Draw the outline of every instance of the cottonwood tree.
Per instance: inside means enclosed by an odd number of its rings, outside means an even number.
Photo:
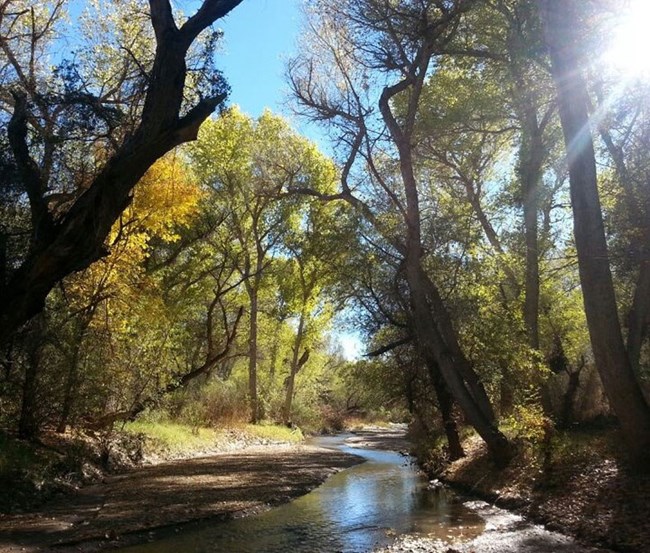
[[[423,88],[436,54],[452,35],[456,24],[473,5],[472,1],[426,2],[366,0],[361,2],[345,1],[334,6],[318,1],[313,17],[308,55],[293,62],[290,71],[291,84],[298,100],[313,119],[330,122],[337,130],[346,155],[342,171],[342,191],[337,195],[315,194],[323,199],[341,199],[349,202],[372,224],[402,259],[402,273],[408,286],[413,330],[420,353],[440,371],[442,379],[470,422],[486,442],[493,457],[499,464],[505,464],[510,456],[510,444],[497,427],[492,406],[479,377],[463,352],[449,312],[438,287],[425,268],[426,253],[423,249],[419,180],[414,161],[413,132]],[[354,168],[363,163],[369,177],[369,189],[375,189],[399,219],[397,228],[391,226],[391,221],[376,216],[369,193],[367,199],[353,189]],[[399,179],[387,180],[378,169],[381,156],[392,159]],[[405,97],[406,109],[395,112],[395,101]]]
[[[284,424],[290,424],[298,374],[309,360],[311,351],[324,334],[332,319],[334,290],[343,273],[341,269],[350,257],[351,238],[356,231],[347,211],[336,205],[312,200],[303,204],[302,212],[295,227],[290,230],[283,241],[287,259],[280,270],[279,279],[279,288],[283,298],[284,317],[291,317],[297,322],[290,351],[288,374],[285,380],[285,398],[282,415]],[[322,163],[323,178],[319,187],[323,190],[335,188],[336,171],[332,163]]]
[[[501,132],[509,132],[517,148],[516,178],[520,187],[518,194],[522,212],[525,255],[523,282],[513,290],[523,292],[522,312],[530,347],[537,351],[540,347],[539,323],[540,311],[540,262],[543,242],[539,227],[544,175],[558,137],[555,122],[556,108],[551,94],[552,84],[543,62],[543,44],[539,22],[534,6],[527,0],[495,0],[482,3],[470,14],[445,50],[457,63],[461,70],[469,64],[472,71],[481,75],[489,84],[498,83],[502,100],[489,104],[488,96],[495,97],[488,84],[488,94],[476,94],[479,104],[488,103],[492,116],[501,112]],[[470,118],[466,125],[470,127],[476,123]],[[490,231],[485,229],[491,243]],[[493,119],[491,132],[495,132]]]
[[[498,263],[499,272],[494,281],[501,289],[501,296],[486,302],[500,304],[509,323],[498,335],[513,334],[512,344],[521,354],[502,366],[502,413],[511,411],[516,388],[529,384],[512,377],[525,374],[516,368],[517,363],[537,364],[549,353],[540,346],[549,343],[545,336],[540,336],[540,317],[548,304],[548,294],[542,295],[542,282],[551,279],[552,255],[563,256],[552,237],[552,220],[558,207],[553,200],[564,181],[555,177],[553,169],[557,161],[556,144],[560,136],[550,78],[542,63],[538,18],[528,2],[514,1],[484,2],[466,16],[452,40],[443,48],[446,54],[425,84],[416,128],[417,163],[432,164],[441,182],[457,200],[469,203],[486,241],[463,245],[468,252],[477,249]],[[537,380],[547,415],[552,410],[539,370]],[[526,354],[518,344],[524,337],[531,351]],[[475,254],[470,256],[483,266],[488,259]],[[447,206],[448,217],[459,217],[452,206]],[[487,266],[480,273],[488,274]]]
[[[14,331],[41,310],[51,289],[67,275],[85,268],[105,254],[105,241],[114,223],[131,201],[133,187],[156,160],[178,145],[196,138],[199,125],[226,100],[227,86],[219,74],[203,67],[204,74],[210,78],[191,94],[188,61],[202,33],[240,4],[242,0],[205,0],[191,17],[181,19],[168,0],[150,0],[146,15],[155,43],[150,55],[141,56],[127,44],[122,45],[126,71],[109,86],[102,82],[84,82],[74,64],[66,64],[59,69],[60,81],[49,79],[47,56],[60,36],[65,4],[63,0],[36,3],[11,0],[0,5],[0,48],[2,52],[2,109],[4,113],[2,128],[12,154],[13,173],[29,206],[28,242],[22,255],[3,262],[3,279],[0,290],[0,341],[5,342]],[[23,201],[16,209],[25,210]],[[81,153],[83,161],[73,159]]]
[[[623,339],[609,260],[609,255],[598,188],[598,178],[589,110],[590,103],[584,71],[584,54],[580,50],[581,40],[580,31],[584,32],[585,28],[580,16],[584,7],[583,3],[575,1],[538,0],[537,5],[544,25],[567,154],[570,178],[571,200],[574,216],[574,232],[585,311],[594,357],[606,394],[620,422],[629,452],[639,467],[648,469],[650,454],[650,408],[642,393]]]
[[[250,418],[252,422],[258,422],[262,415],[262,403],[259,396],[259,340],[260,320],[265,310],[265,287],[270,269],[288,237],[301,226],[304,198],[285,195],[286,190],[299,182],[318,190],[327,190],[331,185],[334,173],[331,163],[307,140],[297,135],[284,120],[267,111],[255,121],[234,108],[218,120],[207,123],[201,131],[199,141],[193,146],[191,154],[198,176],[214,197],[225,209],[225,222],[232,230],[237,251],[238,267],[248,299],[248,371]]]
[[[648,83],[643,80],[637,80],[621,85],[619,75],[609,76],[603,73],[596,76],[591,74],[590,86],[593,91],[594,105],[591,111],[597,115],[597,129],[602,145],[601,149],[603,157],[610,160],[611,176],[607,181],[615,195],[614,205],[607,212],[607,232],[611,235],[612,261],[617,279],[617,291],[626,314],[625,320],[627,328],[626,345],[633,369],[638,373],[643,366],[642,349],[647,340],[650,322],[650,190],[650,168],[647,154],[650,141],[650,115],[648,99]]]

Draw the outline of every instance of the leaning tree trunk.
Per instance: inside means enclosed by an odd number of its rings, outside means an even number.
[[[434,388],[437,398],[443,425],[449,449],[449,461],[455,461],[465,456],[458,431],[458,426],[454,417],[453,411],[454,403],[453,398],[447,389],[437,364],[430,361],[426,363],[431,382]]]
[[[582,3],[575,0],[537,0],[545,28],[551,59],[553,77],[556,84],[559,111],[568,155],[575,238],[586,317],[596,364],[608,399],[619,420],[632,459],[640,467],[650,468],[650,409],[644,398],[626,352],[618,316],[615,294],[608,258],[608,251],[597,185],[597,176],[594,150],[588,113],[588,92],[575,49],[576,40],[573,31],[578,23],[577,13]]]
[[[204,0],[197,12],[179,28],[174,20],[172,7],[169,0],[149,0],[149,10],[156,39],[155,58],[148,79],[147,91],[139,127],[129,134],[82,194],[76,199],[69,209],[54,220],[54,215],[48,211],[46,194],[51,186],[29,150],[29,107],[25,94],[16,91],[14,110],[7,128],[8,140],[23,188],[29,197],[32,217],[39,227],[32,229],[32,241],[26,258],[11,276],[4,274],[0,286],[0,344],[6,342],[24,324],[43,310],[46,297],[55,285],[71,273],[82,270],[105,255],[105,241],[114,223],[131,202],[133,188],[154,162],[178,145],[196,139],[200,126],[228,96],[224,90],[203,98],[187,111],[183,109],[186,99],[187,55],[199,34],[240,4],[242,0]]]
[[[480,380],[463,353],[453,323],[436,286],[423,269],[421,260],[423,253],[421,234],[420,203],[411,142],[417,107],[417,101],[423,86],[430,57],[424,48],[418,58],[417,79],[406,78],[394,85],[384,89],[379,102],[381,114],[399,154],[399,167],[406,202],[405,217],[406,231],[404,251],[405,257],[404,264],[407,284],[409,289],[415,336],[426,363],[435,362],[450,393],[456,401],[470,423],[486,443],[490,454],[497,466],[505,466],[511,458],[511,444],[498,428],[490,401]],[[390,103],[393,97],[408,89],[411,94],[406,124],[403,128],[393,114]]]
[[[491,423],[496,421],[495,413],[484,386],[476,372],[460,347],[458,336],[448,311],[437,287],[422,268],[419,263],[419,277],[426,289],[426,297],[431,309],[438,329],[446,346],[453,357],[456,368],[464,381],[473,400]]]
[[[426,362],[431,363],[436,363],[440,369],[440,373],[449,391],[457,402],[469,422],[485,442],[492,458],[497,466],[502,467],[506,465],[510,459],[512,453],[510,444],[507,439],[500,431],[496,425],[491,411],[485,412],[473,396],[463,377],[456,359],[440,333],[428,302],[424,284],[421,279],[422,270],[418,259],[407,259],[406,266],[407,279],[411,298],[415,335]]]

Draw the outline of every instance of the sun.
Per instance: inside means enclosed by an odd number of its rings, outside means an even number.
[[[628,79],[650,79],[650,0],[620,0],[620,10],[612,22],[612,28],[609,34],[608,47],[604,59],[605,63],[624,77]]]

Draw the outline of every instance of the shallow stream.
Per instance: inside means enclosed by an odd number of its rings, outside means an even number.
[[[259,514],[224,522],[205,523],[176,535],[142,545],[125,548],[119,551],[134,553],[214,553],[218,552],[239,553],[281,553],[320,552],[363,553],[392,542],[396,536],[406,533],[424,534],[444,540],[461,537],[472,539],[484,530],[484,520],[466,506],[448,490],[432,491],[427,489],[428,482],[404,456],[396,452],[352,447],[344,442],[345,436],[315,438],[312,444],[324,447],[334,448],[363,457],[366,462],[339,472],[313,491],[291,502]]]

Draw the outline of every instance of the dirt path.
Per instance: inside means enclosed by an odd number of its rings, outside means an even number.
[[[84,550],[124,545],[125,541],[146,541],[149,530],[209,518],[222,519],[254,513],[304,494],[317,486],[333,473],[363,461],[358,457],[332,450],[303,445],[277,445],[248,448],[240,451],[168,463],[134,470],[128,473],[108,478],[105,483],[85,488],[74,494],[49,503],[36,513],[0,517],[0,552],[64,550],[75,544],[86,542]]]

